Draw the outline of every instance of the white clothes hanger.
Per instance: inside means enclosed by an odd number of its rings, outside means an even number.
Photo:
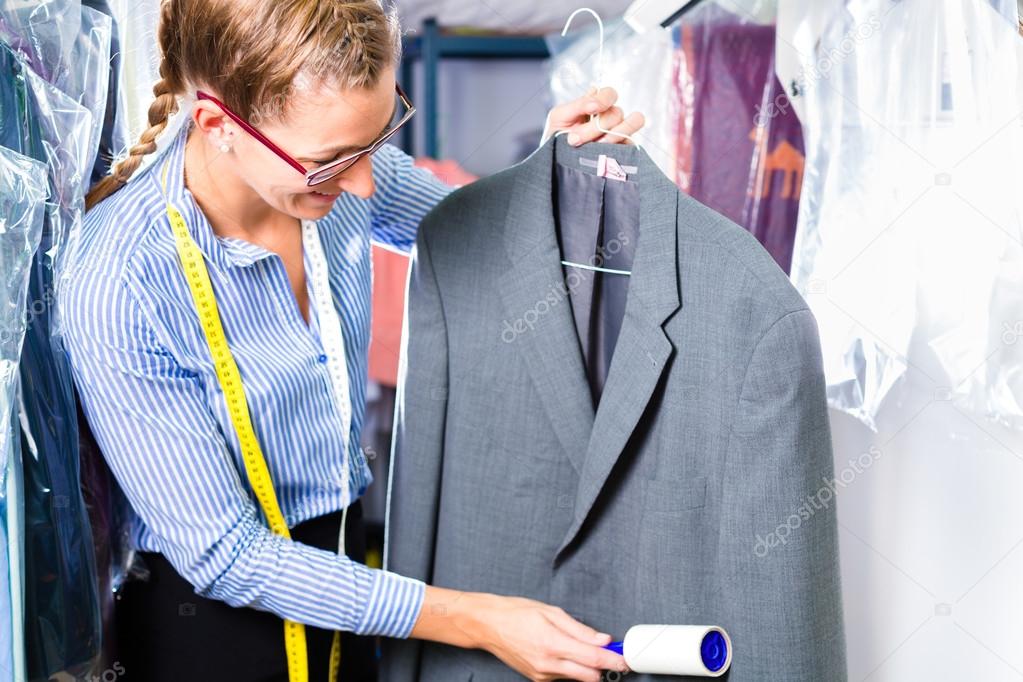
[[[599,90],[599,85],[602,79],[603,69],[604,35],[604,26],[599,14],[589,7],[583,7],[574,11],[567,19],[561,35],[566,35],[574,18],[581,12],[589,12],[597,22],[599,31],[598,40],[598,53],[596,66],[594,72],[593,86]],[[579,263],[562,260],[561,265],[604,273],[618,275],[631,276],[631,271],[601,267],[596,265]],[[602,127],[597,114],[591,114],[590,119],[596,126],[599,131],[633,141],[637,149],[641,149],[639,142],[633,137],[624,133],[613,132]],[[555,137],[559,135],[569,131],[557,131]],[[600,254],[595,254],[594,259],[598,258]]]
[[[563,38],[567,34],[574,19],[580,12],[587,12],[593,16],[598,25],[598,53],[592,86],[599,90],[603,75],[604,57],[604,26],[601,18],[597,12],[588,7],[582,7],[575,10],[567,19],[561,34]],[[590,120],[595,123],[596,128],[601,132],[630,140],[640,150],[641,146],[635,137],[624,133],[614,132],[602,127],[598,114],[590,114]],[[557,131],[554,136],[564,133],[569,131]]]

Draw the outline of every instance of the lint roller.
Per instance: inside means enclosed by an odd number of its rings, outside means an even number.
[[[630,669],[636,673],[671,675],[684,675],[702,677],[719,677],[727,671],[731,663],[732,655],[730,639],[724,629],[716,626],[681,625],[659,625],[646,624],[634,626],[628,630],[623,641],[614,642],[604,647],[623,656]]]

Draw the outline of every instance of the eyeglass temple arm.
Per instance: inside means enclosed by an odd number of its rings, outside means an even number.
[[[197,91],[197,98],[201,100],[209,100],[218,106],[233,121],[243,128],[246,132],[254,137],[265,145],[273,152],[293,168],[304,176],[307,174],[307,170],[279,147],[242,118],[230,110],[226,105],[216,98],[208,94],[201,91]]]

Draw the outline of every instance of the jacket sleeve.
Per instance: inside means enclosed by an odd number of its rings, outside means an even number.
[[[728,605],[725,615],[735,651],[730,682],[756,682],[769,679],[775,682],[842,682],[847,678],[841,601],[832,449],[817,325],[809,309],[784,314],[763,335],[753,351],[745,374],[732,431],[722,494],[723,519],[719,541],[720,603]]]
[[[412,255],[399,374],[389,480],[384,559],[386,569],[427,582],[431,582],[440,498],[448,385],[448,350],[444,312],[424,230],[420,234]],[[417,679],[422,643],[413,640],[384,642],[381,682],[412,682]]]

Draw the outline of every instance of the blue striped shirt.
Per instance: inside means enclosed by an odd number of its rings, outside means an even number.
[[[88,213],[58,297],[66,347],[83,408],[104,456],[133,509],[131,543],[140,550],[161,552],[202,596],[267,611],[307,625],[368,635],[407,637],[422,607],[424,583],[368,567],[336,554],[271,534],[246,478],[239,445],[179,260],[160,183],[162,160]],[[208,267],[228,342],[239,367],[254,426],[289,527],[342,508],[342,418],[333,395],[311,294],[309,326],[302,319],[283,262],[277,254],[240,239],[218,237],[182,182],[187,125],[164,152],[169,160],[168,198],[181,211]],[[363,495],[372,478],[358,441],[364,416],[371,291],[370,239],[404,251],[411,249],[420,219],[450,190],[394,146],[386,145],[371,158],[376,191],[369,199],[343,194],[329,215],[317,222],[328,264],[331,290],[342,329],[350,384],[352,417],[349,444],[351,500]]]

